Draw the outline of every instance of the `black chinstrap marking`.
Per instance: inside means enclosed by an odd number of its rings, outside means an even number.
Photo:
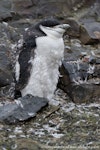
[[[38,23],[33,27],[40,32],[41,32],[45,33],[43,31],[42,32],[39,26],[42,25],[48,27],[53,27],[60,24],[60,22],[56,19],[47,19],[43,20]]]

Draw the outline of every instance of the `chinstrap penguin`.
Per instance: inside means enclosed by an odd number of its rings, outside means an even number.
[[[56,21],[55,21],[46,20],[39,23],[35,26],[35,31],[37,31],[37,36],[34,34],[31,35],[33,36],[28,37],[23,45],[22,49],[18,57],[18,60],[15,67],[16,69],[15,74],[16,72],[16,91],[20,91],[22,96],[22,97],[28,94],[35,96],[47,98],[49,100],[52,98],[58,82],[59,76],[59,67],[61,66],[64,55],[64,46],[63,35],[67,28],[69,28],[69,25],[67,24],[60,24]]]

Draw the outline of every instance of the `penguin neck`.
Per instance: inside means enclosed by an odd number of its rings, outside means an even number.
[[[56,38],[62,38],[64,32],[62,32],[58,29],[59,30],[53,29],[48,27],[40,26],[41,30],[48,36],[54,38],[58,39]]]

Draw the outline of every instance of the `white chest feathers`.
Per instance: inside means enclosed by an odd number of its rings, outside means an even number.
[[[32,57],[31,60],[32,68],[30,77],[28,83],[25,88],[21,91],[22,95],[23,96],[25,96],[27,94],[31,94],[35,96],[44,97],[48,99],[50,99],[52,98],[58,82],[59,74],[59,67],[61,64],[63,57],[64,49],[64,45],[63,40],[62,38],[58,38],[45,36],[43,37],[38,37],[36,40],[36,44],[37,46],[35,50],[35,55],[34,60]]]

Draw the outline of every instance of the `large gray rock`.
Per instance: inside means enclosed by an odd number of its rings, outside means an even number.
[[[83,103],[83,102],[87,103],[91,102],[98,101],[100,100],[100,60],[99,51],[98,49],[97,54],[91,53],[91,50],[86,49],[82,48],[80,44],[76,42],[76,47],[71,44],[72,46],[70,50],[69,49],[67,53],[65,50],[65,57],[61,68],[60,69],[61,77],[59,78],[59,82],[58,86],[66,92],[72,100],[73,101],[76,103]]]
[[[30,96],[32,95],[28,95],[22,98],[20,98],[14,101],[9,103],[2,106],[0,106],[0,121],[3,122],[7,123],[8,124],[16,123],[22,121],[24,121],[36,116],[36,113],[42,108],[48,104],[48,103],[47,99],[36,97]]]

